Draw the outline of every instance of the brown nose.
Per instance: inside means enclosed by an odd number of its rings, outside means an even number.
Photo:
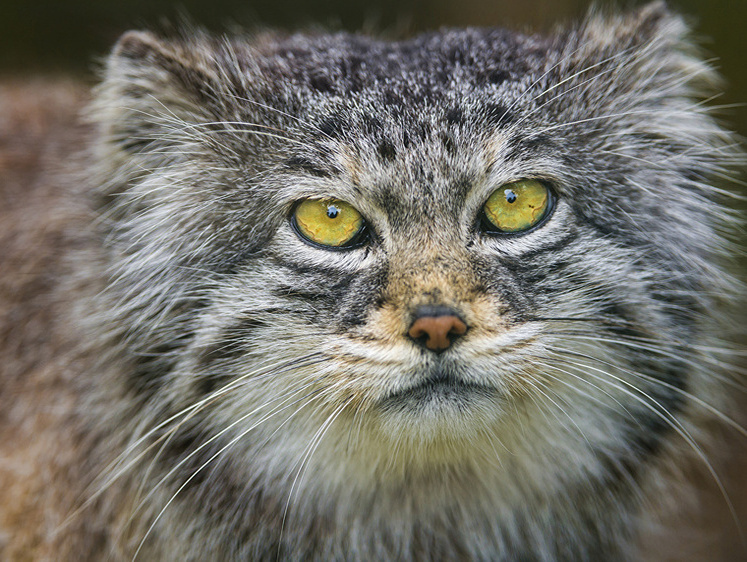
[[[456,314],[452,309],[445,307],[424,306],[415,311],[415,319],[408,332],[409,336],[418,343],[435,352],[441,352],[448,348],[455,339],[467,332],[467,326]]]

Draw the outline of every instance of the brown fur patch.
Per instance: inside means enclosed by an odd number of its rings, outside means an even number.
[[[0,558],[4,560],[61,560],[67,552],[98,552],[102,529],[74,520],[64,532],[57,532],[80,498],[87,452],[75,414],[81,398],[75,386],[76,371],[72,351],[76,346],[76,328],[67,321],[67,307],[74,299],[59,291],[66,285],[63,258],[74,240],[76,211],[59,175],[59,164],[70,159],[81,132],[76,115],[85,97],[81,86],[72,82],[40,80],[11,81],[0,86],[0,267],[0,451]]]

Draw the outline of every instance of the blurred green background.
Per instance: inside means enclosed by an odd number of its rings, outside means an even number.
[[[165,21],[174,21],[185,15],[192,21],[218,31],[244,26],[266,25],[292,29],[316,24],[337,29],[411,32],[443,26],[498,25],[521,29],[547,29],[557,22],[562,22],[584,15],[590,0],[378,0],[371,2],[355,0],[164,0],[0,0],[0,75],[32,72],[77,73],[93,78],[94,62],[106,53],[121,32],[128,29],[158,26]],[[725,94],[715,103],[729,105],[747,101],[747,72],[744,65],[747,52],[747,0],[670,0],[670,6],[689,17],[707,54],[719,58],[717,63],[727,80]],[[719,112],[722,118],[747,137],[747,107],[730,107]],[[617,4],[628,8],[643,2],[619,0]]]

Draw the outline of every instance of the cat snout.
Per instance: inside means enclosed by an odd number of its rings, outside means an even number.
[[[419,345],[437,353],[442,352],[449,348],[455,340],[466,333],[468,329],[467,325],[451,307],[443,306],[424,305],[417,308],[414,313],[412,323],[407,333],[410,338]]]

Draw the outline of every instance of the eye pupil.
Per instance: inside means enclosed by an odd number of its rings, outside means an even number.
[[[505,196],[507,202],[511,204],[515,202],[517,200],[517,196],[515,192],[514,191],[510,189],[506,189],[504,192]]]
[[[337,217],[339,213],[339,209],[334,205],[328,205],[327,210],[327,214],[328,218],[333,219]]]

